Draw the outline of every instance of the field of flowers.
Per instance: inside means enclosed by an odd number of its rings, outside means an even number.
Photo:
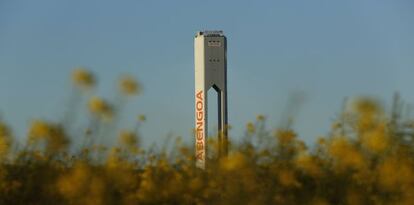
[[[119,100],[111,103],[102,98],[93,96],[91,91],[96,84],[94,75],[84,69],[77,69],[73,72],[72,79],[74,85],[69,108],[77,108],[87,102],[89,119],[80,131],[74,128],[71,122],[77,112],[69,110],[61,122],[52,122],[39,119],[31,122],[26,138],[26,142],[22,145],[17,143],[6,119],[0,119],[0,204],[10,205],[21,204],[85,205],[122,204],[128,205],[143,204],[307,204],[315,205],[336,204],[389,204],[414,205],[414,150],[412,130],[414,123],[401,117],[396,107],[390,116],[376,101],[366,98],[355,100],[350,107],[344,110],[333,124],[328,136],[319,138],[313,145],[307,145],[299,139],[294,130],[288,127],[272,130],[266,128],[266,116],[259,115],[255,121],[247,124],[245,134],[240,142],[231,144],[229,157],[217,159],[214,137],[208,140],[210,150],[208,166],[205,171],[194,168],[193,146],[184,144],[180,139],[176,139],[173,151],[159,150],[145,150],[140,145],[140,139],[137,132],[140,125],[145,122],[145,116],[137,116],[137,129],[115,132],[117,114],[129,98],[142,92],[141,85],[133,78],[129,76],[122,77],[119,82]],[[99,138],[105,135],[114,135],[119,142],[111,148],[99,144]],[[79,146],[70,145],[75,139],[81,142]]]

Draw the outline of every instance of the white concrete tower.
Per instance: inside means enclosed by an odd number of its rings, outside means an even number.
[[[228,151],[228,140],[227,129],[228,125],[227,112],[227,62],[226,55],[227,43],[222,31],[205,31],[203,32],[198,32],[195,37],[194,48],[195,46],[195,146],[196,166],[202,169],[204,169],[206,165],[206,155],[207,151],[206,146],[206,138],[208,135],[208,129],[207,124],[208,120],[207,111],[208,89],[213,88],[217,91],[218,95],[218,150],[219,157],[226,156]]]

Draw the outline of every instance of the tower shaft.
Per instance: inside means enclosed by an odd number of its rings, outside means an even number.
[[[207,31],[203,32],[198,32],[195,38],[194,47],[195,45],[195,146],[196,166],[200,168],[204,169],[206,165],[206,160],[207,148],[206,139],[208,135],[208,109],[207,105],[208,99],[208,91],[210,88],[214,88],[218,94],[218,137],[218,151],[219,157],[226,156],[228,151],[228,135],[227,130],[228,126],[227,107],[227,61],[226,57],[227,43],[226,38],[221,32],[215,31]]]

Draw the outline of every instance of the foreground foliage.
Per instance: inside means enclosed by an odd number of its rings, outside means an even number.
[[[99,137],[112,134],[116,127],[117,116],[126,99],[140,93],[142,88],[134,79],[128,76],[120,79],[119,85],[122,96],[112,104],[100,97],[90,96],[91,89],[95,86],[96,80],[92,74],[83,69],[77,69],[73,75],[75,89],[73,99],[70,104],[72,110],[85,98],[90,112],[89,122],[81,129],[73,127],[74,113],[69,111],[61,123],[50,122],[43,120],[33,120],[29,129],[25,145],[19,147],[14,141],[12,131],[4,121],[0,121],[0,204],[175,204],[312,204],[316,205],[335,204],[414,204],[414,148],[411,142],[411,132],[412,124],[407,120],[402,120],[396,115],[387,116],[377,102],[369,99],[359,99],[344,110],[333,125],[329,135],[321,138],[313,145],[309,147],[297,137],[296,133],[288,127],[280,128],[273,132],[265,127],[266,120],[265,116],[258,116],[255,122],[247,123],[245,136],[241,142],[232,144],[229,157],[217,159],[214,140],[209,140],[210,149],[208,166],[204,172],[194,167],[193,147],[184,144],[177,138],[172,152],[145,150],[141,147],[137,131],[140,124],[145,121],[145,116],[138,116],[136,129],[122,130],[117,134],[118,144],[111,148],[100,145]],[[70,148],[70,140],[82,139],[83,143],[78,147]]]

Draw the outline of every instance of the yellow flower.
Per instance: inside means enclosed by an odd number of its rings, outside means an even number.
[[[199,177],[192,179],[189,181],[189,186],[190,190],[195,192],[195,193],[199,191],[203,186],[203,184],[204,184],[202,179]]]
[[[4,123],[0,121],[0,136],[5,136],[10,137],[11,133],[11,132],[8,126]]]
[[[265,120],[265,116],[263,115],[257,115],[256,119],[259,121],[264,121]]]
[[[10,150],[11,144],[11,143],[10,139],[5,137],[6,136],[0,136],[0,158],[2,158],[8,154]]]
[[[365,163],[363,155],[354,146],[349,140],[344,137],[334,137],[330,143],[328,151],[331,156],[332,156],[336,163],[336,167],[341,171],[345,168],[363,169],[365,165]]]
[[[370,129],[375,126],[379,119],[380,114],[382,113],[382,109],[379,104],[379,103],[374,100],[375,99],[367,98],[358,98],[353,104],[353,110],[355,113],[357,117],[357,127],[359,132],[362,133]]]
[[[255,131],[256,130],[255,125],[251,122],[249,122],[249,124],[248,122],[246,126],[248,134],[253,134]]]
[[[335,130],[342,128],[342,126],[343,126],[341,122],[334,122],[331,126],[332,129]]]
[[[138,121],[142,122],[146,121],[146,116],[144,115],[138,115],[137,118]]]
[[[40,120],[33,120],[29,129],[29,135],[28,133],[29,141],[30,143],[34,143],[36,141],[40,139],[42,139],[49,135],[50,131],[50,127],[48,123],[44,121]]]
[[[91,174],[89,166],[84,163],[77,163],[73,168],[69,174],[63,176],[59,179],[57,183],[58,191],[65,197],[69,199],[78,197],[79,196],[83,194],[87,191],[87,184]]]
[[[330,203],[326,200],[322,198],[316,197],[318,198],[314,198],[311,202],[310,205],[329,205]]]
[[[92,88],[95,84],[95,78],[92,73],[88,71],[84,68],[78,68],[74,70],[72,74],[72,80],[74,84],[75,85],[81,88],[85,88],[87,89]]]
[[[120,132],[118,136],[118,141],[120,145],[126,148],[130,151],[135,151],[137,147],[138,143],[138,138],[135,133],[128,131],[124,130]]]
[[[119,86],[119,87],[122,93],[129,96],[140,94],[141,90],[141,86],[140,85],[135,79],[130,76],[124,76],[120,79]]]
[[[296,135],[293,131],[289,129],[290,130],[284,130],[280,129],[275,132],[275,135],[278,140],[279,144],[284,145],[286,145],[293,142],[295,140],[296,136]]]
[[[359,205],[363,205],[367,203],[364,203],[364,194],[356,190],[352,189],[351,189],[347,191],[346,198],[347,203],[345,204]]]
[[[65,198],[72,203],[77,204],[91,204],[97,205],[102,204],[106,204],[105,202],[108,196],[105,195],[106,191],[106,186],[105,182],[99,174],[93,172],[91,167],[85,163],[76,163],[72,169],[69,173],[64,175],[59,178],[57,184],[57,188],[60,194]]]
[[[244,155],[242,154],[244,153],[237,152],[233,152],[235,153],[231,153],[228,157],[224,158],[220,161],[220,166],[223,170],[228,171],[236,171],[246,166],[246,160]]]
[[[317,141],[317,145],[321,146],[325,146],[326,144],[326,139],[323,137],[318,137]]]
[[[306,153],[302,153],[297,156],[294,162],[297,167],[302,170],[306,173],[312,176],[317,177],[321,175],[320,165],[318,165],[316,160],[310,155]]]
[[[364,115],[370,115],[377,114],[382,110],[378,102],[375,100],[371,98],[363,97],[365,98],[359,98],[354,102],[353,107],[356,112],[361,114]]]
[[[69,143],[69,140],[64,131],[62,127],[58,125],[53,125],[50,127],[50,131],[49,135],[46,136],[46,152],[50,154],[54,154],[64,150],[68,147]]]
[[[107,157],[106,166],[111,169],[117,168],[121,166],[122,162],[122,160],[120,156],[121,150],[119,147],[115,147],[111,148]]]
[[[39,120],[34,120],[31,125],[28,136],[29,143],[33,145],[43,140],[46,144],[45,148],[47,153],[52,154],[56,153],[63,150],[67,148],[69,144],[69,140],[66,135],[63,129],[60,125],[56,124],[49,123],[45,121]]]
[[[371,131],[364,133],[361,137],[361,144],[370,151],[374,153],[380,153],[384,151],[388,148],[388,146],[390,143],[389,137],[386,130],[386,125],[382,124],[384,125],[377,126],[377,128]]]
[[[11,147],[12,139],[11,132],[8,126],[2,122],[0,120],[0,158],[5,157],[9,152]]]
[[[301,187],[301,184],[298,182],[294,173],[293,170],[282,168],[284,169],[279,170],[278,175],[278,179],[281,185],[287,187]]]
[[[92,97],[89,101],[89,109],[91,113],[96,115],[105,119],[109,119],[112,117],[113,113],[113,109],[111,105],[101,98],[97,97]]]
[[[300,141],[302,140],[297,140],[295,144],[295,147],[298,153],[303,153],[307,151],[308,149],[305,143],[306,142]]]
[[[386,157],[383,162],[378,166],[378,174],[379,184],[384,190],[391,191],[396,191],[403,190],[409,187],[412,187],[412,183],[414,182],[414,170],[410,161],[405,159],[398,156]]]

